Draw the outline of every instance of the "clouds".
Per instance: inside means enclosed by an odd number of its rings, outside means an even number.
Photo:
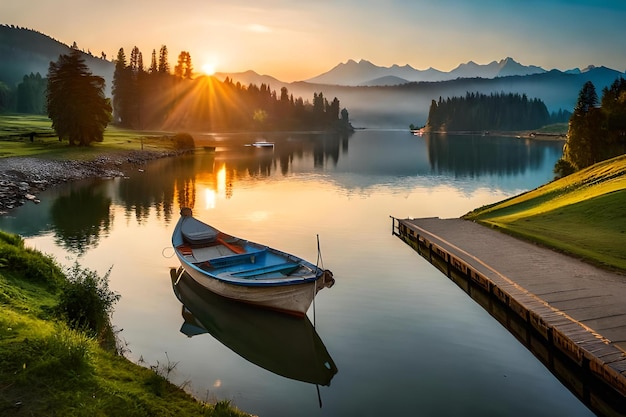
[[[325,0],[295,2],[288,0],[264,0],[262,6],[253,0],[234,0],[227,2],[209,2],[201,0],[188,0],[183,3],[160,0],[128,2],[119,0],[95,3],[76,0],[23,0],[19,2],[1,2],[0,13],[4,23],[32,28],[69,44],[75,41],[83,48],[114,55],[121,46],[128,50],[137,45],[145,56],[163,44],[167,45],[173,60],[181,50],[189,51],[193,57],[219,56],[220,71],[244,71],[250,69],[289,81],[307,79],[350,59],[366,59],[378,65],[406,64],[423,69],[431,67],[447,71],[470,59],[483,64],[510,56],[523,63],[562,69],[585,66],[591,63],[626,70],[626,50],[622,44],[626,31],[622,22],[626,20],[626,1],[560,0]]]

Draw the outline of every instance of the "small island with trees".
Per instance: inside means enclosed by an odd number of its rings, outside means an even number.
[[[489,95],[478,93],[467,92],[464,97],[449,97],[445,100],[440,97],[438,101],[432,99],[427,124],[424,128],[424,132],[474,132],[497,131],[515,131],[536,129],[549,124],[565,122],[572,113],[563,110],[550,114],[542,100],[536,98],[530,99],[525,94],[509,93],[493,93]]]
[[[590,81],[585,83],[579,93],[578,99],[573,113],[562,110],[550,114],[545,105],[539,98],[529,99],[525,94],[505,93],[488,95],[468,92],[464,97],[454,97],[445,99],[432,100],[426,125],[420,129],[411,124],[411,130],[427,133],[447,132],[464,133],[483,133],[491,131],[508,132],[538,129],[551,124],[568,122],[567,133],[562,158],[556,163],[554,171],[558,178],[565,176],[597,163],[626,153],[626,80],[620,76],[610,86],[603,88],[601,100],[599,99],[594,84]]]

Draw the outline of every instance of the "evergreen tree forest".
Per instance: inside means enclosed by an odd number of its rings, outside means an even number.
[[[17,87],[17,99],[16,108],[18,113],[41,114],[46,114],[46,98],[47,80],[38,73],[34,74],[32,73],[29,75],[25,75],[22,82]]]
[[[620,77],[602,91],[602,97],[600,102],[594,85],[591,81],[584,84],[579,94],[576,106],[570,119],[566,143],[564,147],[563,158],[557,162],[554,170],[557,175],[563,176],[604,160],[626,153],[626,80]]]
[[[32,73],[28,75],[24,75],[22,81],[17,86],[12,88],[0,80],[0,112],[13,112],[31,114],[46,114],[46,97],[47,79],[41,76],[40,72]]]
[[[346,109],[341,110],[337,97],[330,101],[320,93],[315,93],[312,102],[293,97],[284,86],[278,93],[265,84],[244,86],[229,79],[222,81],[210,76],[194,76],[191,55],[185,51],[180,53],[173,73],[169,70],[166,46],[162,46],[158,54],[153,49],[149,68],[145,70],[141,52],[134,48],[128,61],[124,49],[120,49],[117,56],[112,88],[114,117],[114,123],[129,128],[137,129],[192,130],[275,130],[304,129],[326,130],[331,129],[351,129]]]
[[[432,99],[426,128],[431,131],[471,131],[502,130],[506,131],[535,129],[551,123],[552,119],[544,103],[538,99],[529,99],[525,94],[521,95],[516,93],[485,94],[468,92],[465,97],[452,97],[444,100],[440,97],[438,102]]]

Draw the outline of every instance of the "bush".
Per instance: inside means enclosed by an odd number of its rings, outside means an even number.
[[[177,133],[173,138],[174,145],[176,149],[181,150],[189,150],[195,148],[195,143],[193,137],[188,133]]]
[[[102,278],[95,272],[82,267],[76,262],[66,273],[67,280],[63,287],[57,309],[71,327],[75,329],[81,329],[94,336],[102,336],[109,333],[110,323],[110,316],[113,311],[114,304],[120,299],[120,295],[110,291],[108,284],[108,280],[111,270],[110,268]]]
[[[568,161],[564,159],[559,159],[555,165],[553,171],[556,176],[556,179],[565,177],[575,172],[576,170],[574,166]]]

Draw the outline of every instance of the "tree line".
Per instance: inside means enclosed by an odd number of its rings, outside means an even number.
[[[92,74],[85,62],[83,52],[71,47],[69,55],[60,55],[58,61],[50,63],[46,79],[39,74],[28,74],[18,86],[16,111],[27,113],[47,113],[60,140],[67,139],[71,145],[86,145],[95,141],[102,141],[104,129],[111,122],[127,128],[175,130],[197,129],[210,130],[284,130],[288,129],[351,130],[347,109],[340,109],[339,99],[335,98],[330,102],[321,93],[314,93],[312,103],[293,96],[284,86],[279,95],[266,84],[244,86],[229,79],[222,82],[213,77],[206,76],[194,77],[192,61],[189,52],[182,51],[173,72],[169,68],[167,48],[162,45],[158,58],[154,49],[150,67],[145,70],[141,53],[135,46],[127,62],[123,47],[119,50],[116,62],[112,90],[112,100],[104,95],[105,82],[103,78]],[[10,90],[0,85],[0,108],[11,100]]]
[[[46,97],[47,79],[41,76],[40,72],[32,73],[24,75],[22,81],[15,87],[11,88],[4,82],[0,81],[0,112],[12,112],[32,114],[46,114]]]
[[[478,93],[467,92],[465,96],[448,98],[444,100],[440,97],[438,102],[432,99],[426,126],[430,131],[474,131],[497,130],[522,130],[535,129],[548,124],[557,122],[566,118],[568,113],[561,111],[550,115],[545,105],[539,98],[529,99],[526,94],[510,93],[493,93],[489,95]]]
[[[574,111],[570,119],[567,138],[562,157],[557,163],[554,170],[558,176],[563,176],[610,158],[626,153],[626,80],[622,77],[618,77],[610,86],[603,89],[601,101],[599,100],[594,84],[590,81],[586,82],[580,91]]]
[[[114,123],[130,128],[145,129],[168,129],[239,130],[257,129],[263,130],[308,129],[351,129],[347,109],[340,109],[340,103],[336,97],[330,102],[321,93],[314,93],[312,103],[300,97],[296,98],[284,86],[278,93],[265,84],[245,86],[228,78],[222,82],[211,76],[195,76],[191,57],[188,51],[180,52],[174,71],[170,71],[167,58],[168,54],[166,46],[162,46],[158,54],[153,49],[150,66],[145,70],[141,53],[135,46],[128,61],[122,47],[118,52],[113,80],[113,111]]]

